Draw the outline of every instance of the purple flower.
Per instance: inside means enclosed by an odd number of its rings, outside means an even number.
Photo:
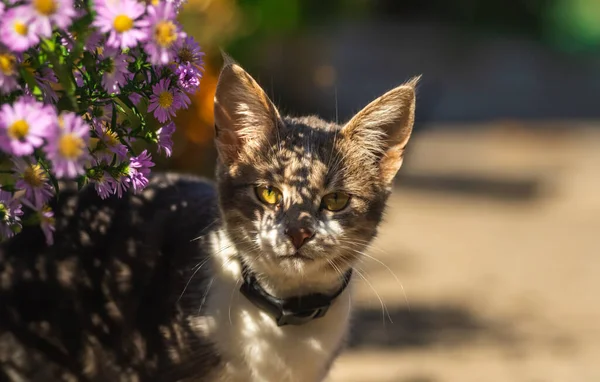
[[[38,211],[40,222],[40,226],[45,236],[46,240],[46,244],[49,246],[53,245],[54,241],[53,238],[53,234],[55,230],[55,220],[53,211],[48,206],[44,206]]]
[[[43,144],[43,138],[48,137],[56,123],[56,116],[52,107],[44,105],[38,102],[23,98],[15,102],[13,106],[6,104],[3,105],[0,111],[0,148],[7,153],[19,156],[32,154],[35,149]]]
[[[55,175],[59,178],[74,178],[79,175],[84,173],[83,165],[89,158],[87,147],[89,140],[89,127],[82,118],[71,112],[64,112],[58,117],[59,122],[54,134],[50,138],[47,145],[44,148],[48,158],[52,162]]]
[[[116,191],[117,182],[104,170],[103,173],[99,178],[93,180],[96,192],[97,192],[101,199],[105,199]]]
[[[148,55],[150,63],[154,65],[166,65],[172,61],[174,55],[173,48],[179,39],[183,39],[185,35],[175,20],[175,11],[172,2],[160,2],[155,6],[148,6],[147,15],[145,19],[148,24],[146,32],[148,39],[144,45],[144,49]]]
[[[77,15],[73,6],[73,0],[30,0],[29,7],[28,5],[29,11],[33,18],[30,26],[36,33],[42,37],[50,37],[52,33],[52,27],[53,25],[61,29],[65,29],[72,24],[72,19]]]
[[[99,47],[100,47],[103,41],[104,37],[104,35],[94,30],[89,36],[86,41],[85,43],[84,50],[94,52]]]
[[[148,25],[144,20],[136,20],[145,13],[145,6],[135,0],[97,0],[96,5],[97,17],[92,25],[99,28],[100,32],[109,34],[107,45],[116,48],[126,48],[135,46],[138,41],[144,41],[147,37],[146,32],[141,29]]]
[[[132,187],[135,193],[139,192],[147,186],[149,181],[148,181],[147,177],[150,173],[150,168],[154,166],[151,156],[145,149],[140,155],[136,157],[131,157],[129,165],[129,176],[131,180]]]
[[[42,67],[34,76],[38,83],[38,85],[41,89],[44,102],[55,104],[58,100],[58,96],[56,92],[52,86],[58,84],[58,80],[53,70],[48,67]]]
[[[112,161],[113,155],[117,155],[117,159],[120,161],[127,159],[128,152],[127,147],[120,142],[118,134],[110,129],[106,121],[96,120],[92,122],[94,129],[100,141],[97,146],[96,156],[100,161],[103,160],[109,163]]]
[[[200,85],[200,79],[202,75],[196,67],[189,62],[185,63],[178,66],[174,74],[178,76],[178,84],[180,88],[187,92],[192,93],[196,92]]]
[[[176,110],[187,107],[191,101],[180,89],[171,86],[168,79],[161,79],[160,82],[152,87],[153,93],[150,98],[150,103],[148,108],[148,112],[152,112],[159,122],[163,123],[175,116]]]
[[[35,32],[34,28],[31,27],[32,17],[30,10],[26,7],[19,7],[8,10],[5,15],[2,16],[2,23],[0,26],[0,40],[10,49],[17,52],[22,52],[34,45],[38,43],[39,39]]]
[[[1,18],[4,14],[5,10],[5,4],[2,2],[0,2],[0,16]]]
[[[120,86],[124,86],[132,74],[127,69],[128,65],[132,58],[127,55],[122,54],[119,49],[110,48],[104,50],[101,59],[106,61],[107,66],[102,77],[102,84],[103,86],[109,94],[120,94]]]
[[[176,128],[174,123],[171,122],[157,130],[158,141],[157,143],[158,151],[160,154],[163,150],[168,158],[172,155],[172,145],[173,147],[172,135]]]
[[[118,178],[114,179],[115,182],[113,186],[113,193],[117,195],[118,198],[121,198],[123,195],[128,189],[130,185],[131,181],[130,177],[126,174],[120,174]]]
[[[175,57],[177,62],[181,64],[190,63],[195,66],[199,67],[203,65],[203,58],[204,54],[201,49],[197,42],[190,36],[188,36],[184,39],[178,39],[177,43],[173,47]]]
[[[84,85],[84,80],[82,72],[85,70],[82,68],[80,69],[74,69],[73,72],[74,77],[75,81],[77,87],[83,87]]]
[[[20,230],[21,226],[20,218],[23,214],[22,207],[17,198],[14,198],[12,194],[4,190],[0,190],[0,238],[5,239],[14,236],[16,230]]]
[[[16,188],[25,190],[25,199],[35,208],[41,208],[54,194],[52,186],[48,182],[48,178],[47,174],[37,161],[34,158],[27,161],[21,158],[13,158],[14,168],[16,172],[17,176]]]
[[[141,95],[137,93],[131,93],[129,96],[130,101],[136,106],[138,105],[142,98],[142,95]]]
[[[13,54],[9,52],[0,49],[0,94],[7,94],[18,88],[17,77],[16,79],[17,73],[16,65],[17,63],[17,57]]]

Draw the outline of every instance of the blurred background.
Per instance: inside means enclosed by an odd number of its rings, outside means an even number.
[[[313,114],[343,122],[380,94],[415,75],[424,74],[418,93],[416,129],[383,228],[370,253],[376,260],[365,259],[359,270],[368,279],[358,281],[358,306],[349,350],[337,361],[328,382],[438,382],[451,381],[600,382],[600,76],[600,0],[189,0],[180,17],[186,31],[200,41],[207,54],[202,88],[189,111],[180,113],[173,157],[161,164],[161,168],[212,176],[214,163],[212,101],[221,60],[219,49],[224,49],[256,78],[284,113]]]

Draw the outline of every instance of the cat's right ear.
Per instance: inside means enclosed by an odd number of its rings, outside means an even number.
[[[263,140],[267,139],[280,122],[280,116],[274,105],[256,81],[243,69],[225,55],[225,63],[219,78],[214,99],[215,141],[220,158],[225,163],[232,163],[238,158],[242,147],[253,146],[257,148]]]

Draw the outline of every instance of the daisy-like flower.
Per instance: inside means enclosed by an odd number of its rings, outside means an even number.
[[[163,79],[153,86],[153,95],[151,95],[148,110],[148,112],[152,112],[159,122],[163,123],[175,116],[176,111],[181,108],[186,108],[191,102],[189,98],[179,89],[170,85],[168,79]]]
[[[157,148],[160,154],[163,150],[168,158],[172,155],[172,149],[173,145],[172,136],[176,128],[174,123],[171,122],[157,130],[157,135],[158,137]]]
[[[45,236],[47,245],[50,246],[54,243],[53,236],[55,229],[55,220],[53,211],[51,210],[49,206],[44,206],[38,211],[38,215],[40,220],[40,227]]]
[[[193,93],[197,91],[200,85],[200,79],[202,75],[196,67],[189,62],[185,64],[180,64],[175,71],[175,74],[178,78],[178,84],[180,88],[189,93]]]
[[[145,6],[141,3],[134,0],[97,0],[96,5],[97,17],[93,24],[103,33],[109,34],[107,42],[108,47],[121,48],[126,48],[135,46],[137,42],[145,40],[147,36],[143,28],[147,26],[147,22],[143,20],[137,20],[145,13]]]
[[[58,84],[58,80],[53,70],[48,67],[42,67],[34,76],[38,83],[39,87],[42,91],[43,100],[48,103],[55,104],[58,100],[58,96],[56,92],[53,87]]]
[[[148,55],[150,63],[154,65],[166,65],[173,60],[173,48],[178,40],[182,39],[186,36],[181,30],[180,26],[175,20],[175,11],[173,3],[169,2],[160,2],[155,6],[148,6],[147,15],[145,19],[148,25],[146,32],[148,38],[144,46],[144,49]]]
[[[147,186],[149,181],[147,177],[150,173],[150,168],[154,166],[151,156],[145,149],[140,155],[136,157],[131,157],[129,165],[129,176],[131,180],[131,184],[133,189],[135,193],[139,192]]]
[[[98,150],[94,153],[98,160],[103,160],[109,163],[112,161],[113,155],[117,155],[117,160],[122,161],[127,159],[127,154],[128,152],[127,147],[120,142],[118,134],[110,129],[106,121],[100,120],[93,121],[94,130],[100,142],[98,143],[97,148]]]
[[[32,154],[35,149],[43,144],[43,138],[48,137],[52,130],[56,124],[56,116],[53,111],[52,107],[25,98],[21,98],[12,105],[4,104],[0,112],[0,148],[8,154],[19,156]]]
[[[114,48],[104,49],[101,59],[104,60],[107,66],[102,77],[102,84],[103,86],[109,94],[120,94],[120,87],[126,84],[131,75],[127,68],[129,63],[133,59],[129,56],[121,53],[120,50]]]
[[[23,215],[22,206],[12,194],[4,190],[0,190],[0,239],[6,239],[14,236],[16,230],[18,230],[22,227],[20,217]]]
[[[197,42],[190,36],[188,36],[183,39],[179,39],[173,47],[175,59],[177,63],[184,64],[188,62],[195,66],[199,67],[203,65],[203,58],[204,54],[201,49]]]
[[[84,173],[84,165],[89,158],[89,154],[87,149],[89,140],[89,127],[82,118],[71,112],[63,112],[58,118],[59,122],[54,134],[49,139],[48,143],[44,148],[48,158],[53,165],[55,175],[59,178],[74,178],[79,175]]]
[[[92,179],[96,191],[100,197],[103,200],[110,196],[110,195],[115,193],[116,185],[116,181],[105,171],[96,179]]]
[[[7,94],[18,88],[17,77],[17,64],[18,58],[13,53],[0,49],[0,94]]]
[[[0,26],[0,40],[10,49],[16,52],[22,52],[39,42],[39,38],[31,26],[32,18],[31,12],[25,7],[20,6],[9,10],[2,17],[2,23]]]
[[[65,29],[72,24],[72,19],[76,16],[76,12],[73,6],[73,0],[30,0],[28,7],[33,18],[30,26],[40,37],[50,37],[52,33],[52,27],[55,26],[61,29]]]
[[[115,178],[113,178],[114,180],[113,189],[113,193],[117,195],[118,198],[121,198],[123,195],[129,188],[131,184],[131,180],[128,174],[128,170],[127,168],[127,173],[119,174],[119,176]]]
[[[104,37],[104,35],[94,30],[88,37],[85,43],[84,50],[92,52],[96,51],[96,49],[102,45]]]
[[[39,208],[45,204],[53,195],[53,188],[48,182],[48,176],[40,164],[33,159],[31,161],[27,161],[21,158],[13,158],[14,167],[17,177],[16,188],[25,190],[25,199],[35,208]]]

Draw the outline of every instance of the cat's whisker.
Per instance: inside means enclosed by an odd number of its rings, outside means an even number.
[[[215,280],[215,277],[212,277],[204,293],[201,301],[200,306],[198,310],[198,314],[200,314],[208,295],[211,288]]]
[[[394,323],[389,312],[386,305],[381,297],[372,284],[363,274],[356,266],[354,270],[367,284],[373,291],[377,297],[380,303],[382,310],[382,317],[384,327],[385,325],[385,315],[389,319],[390,323]],[[363,272],[365,272],[366,273],[367,272],[363,270]]]
[[[382,261],[368,254],[363,251],[360,251],[350,247],[343,245],[339,247],[347,250],[350,250],[363,257],[370,260],[374,261],[379,264],[383,266],[394,278],[400,287],[403,293],[404,298],[407,305],[407,308],[410,313],[411,307],[404,287],[402,283],[397,276],[392,270],[389,266]]]

